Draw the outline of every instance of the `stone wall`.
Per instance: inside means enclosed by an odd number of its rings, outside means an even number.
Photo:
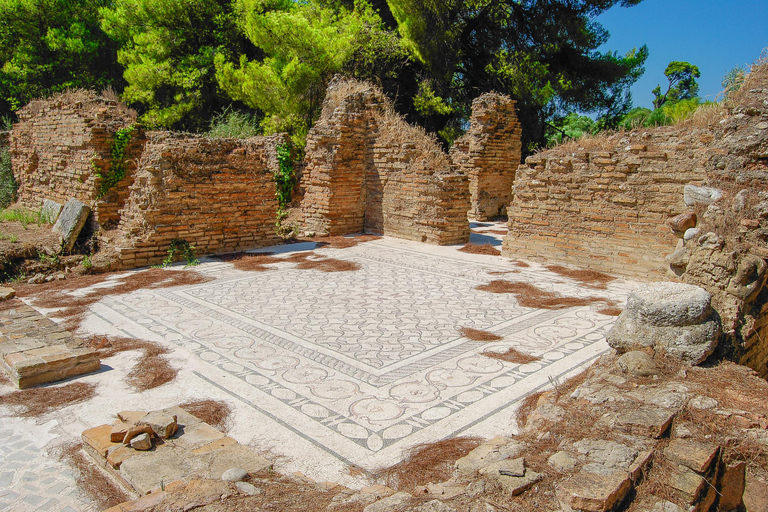
[[[164,259],[173,239],[184,240],[194,247],[197,255],[229,252],[276,243],[279,239],[276,234],[275,225],[278,204],[273,174],[278,167],[276,145],[289,142],[285,136],[257,137],[245,140],[229,139],[213,139],[189,134],[153,133],[146,146],[118,227],[121,238],[115,242],[121,267],[133,267],[158,263]]]
[[[705,168],[706,156],[700,148],[714,137],[708,129],[664,127],[652,130],[623,133],[588,140],[583,143],[571,142],[529,157],[517,170],[513,191],[513,201],[508,209],[509,232],[504,241],[503,250],[504,256],[519,258],[540,258],[574,264],[645,280],[660,278],[668,272],[664,257],[672,251],[677,240],[664,221],[684,211],[683,188],[686,184],[703,184],[707,178]]]
[[[390,102],[380,91],[371,85],[353,81],[334,81],[329,88],[320,119],[309,132],[306,151],[306,165],[300,187],[304,194],[301,205],[305,230],[320,234],[347,234],[365,231],[442,245],[468,242],[469,226],[466,213],[469,208],[469,186],[466,174],[452,167],[448,158],[435,141],[418,128],[409,125],[393,112]]]
[[[18,197],[21,205],[31,208],[40,208],[45,198],[64,204],[69,198],[75,198],[88,205],[94,210],[94,219],[101,224],[115,224],[119,218],[118,211],[124,204],[145,139],[143,131],[137,127],[125,152],[125,177],[106,193],[102,193],[101,179],[96,174],[97,167],[107,173],[111,166],[113,140],[117,131],[135,123],[135,113],[121,104],[88,91],[73,91],[56,95],[50,99],[33,101],[18,112],[19,121],[15,124],[11,134],[10,145],[15,176],[19,184]]]
[[[506,96],[495,93],[487,93],[473,100],[469,131],[454,143],[450,152],[451,161],[469,176],[471,206],[469,212],[469,216],[478,220],[485,220],[505,214],[512,197],[512,188],[516,171],[521,157],[521,127],[515,114],[515,102]]]

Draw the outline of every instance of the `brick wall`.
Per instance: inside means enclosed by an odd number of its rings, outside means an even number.
[[[478,220],[487,220],[496,216],[505,214],[512,197],[512,188],[516,171],[521,157],[521,128],[515,113],[515,102],[506,96],[495,93],[487,93],[473,100],[469,131],[454,143],[450,152],[450,157],[453,163],[466,172],[469,178],[471,206],[469,212],[469,216]]]
[[[18,112],[19,120],[12,130],[10,143],[14,172],[19,185],[18,196],[21,205],[31,208],[39,208],[45,198],[64,204],[69,198],[76,198],[94,209],[94,219],[101,224],[116,224],[119,210],[123,206],[145,139],[141,128],[136,129],[126,152],[126,177],[104,195],[101,194],[101,180],[94,171],[96,167],[108,170],[112,161],[111,151],[115,133],[135,122],[135,113],[121,104],[88,91],[75,91],[59,94],[47,100],[33,101]]]
[[[346,234],[367,231],[402,238],[443,245],[468,242],[469,226],[466,213],[469,208],[469,188],[466,174],[452,166],[447,156],[435,141],[418,128],[409,125],[393,112],[389,101],[380,91],[371,85],[353,81],[334,81],[329,88],[321,117],[309,133],[301,188],[304,194],[301,204],[305,229],[320,234]]]
[[[275,228],[277,208],[276,188],[273,176],[277,166],[276,145],[289,142],[285,136],[256,137],[244,140],[228,139],[213,139],[195,135],[159,132],[152,135],[146,146],[118,227],[123,237],[116,242],[118,255],[122,266],[131,267],[158,263],[166,256],[172,240],[181,238],[194,246],[197,255],[228,252],[272,244],[279,241]]]
[[[518,168],[513,189],[513,199],[509,209],[509,233],[504,240],[503,255],[514,258],[542,258],[596,269],[645,280],[655,280],[666,276],[668,267],[663,257],[674,251],[677,240],[664,222],[684,210],[683,187],[687,184],[703,185],[707,178],[705,168],[707,154],[701,149],[713,139],[708,129],[664,127],[646,131],[637,131],[589,139],[581,144],[573,142],[531,156]]]

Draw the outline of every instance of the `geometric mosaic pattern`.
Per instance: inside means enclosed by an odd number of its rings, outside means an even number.
[[[512,295],[491,293],[474,289],[495,279],[534,282],[539,288],[572,297],[606,297],[622,303],[631,285],[625,282],[610,283],[607,290],[594,290],[538,267],[520,268],[503,258],[479,258],[420,244],[383,238],[342,250],[322,248],[315,253],[357,263],[358,271],[329,273],[297,269],[294,263],[278,263],[267,272],[242,272],[223,262],[207,262],[196,269],[215,278],[212,282],[173,289],[147,290],[103,299],[95,313],[139,338],[139,329],[129,332],[131,324],[152,332],[155,338],[184,347],[205,363],[197,376],[222,389],[270,422],[317,446],[330,457],[369,468],[395,459],[411,445],[457,435],[512,433],[511,414],[525,396],[591,361],[608,348],[604,337],[616,318],[597,313],[598,306],[553,310],[521,308]],[[542,358],[524,366],[482,356],[485,350],[503,351],[510,347]],[[488,331],[504,337],[500,342],[487,343],[471,341],[459,333],[461,326]],[[315,248],[311,243],[280,247],[291,252]],[[508,425],[505,432],[498,432],[499,423]]]

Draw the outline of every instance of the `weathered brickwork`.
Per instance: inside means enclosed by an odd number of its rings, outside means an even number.
[[[276,145],[289,142],[285,136],[257,137],[245,140],[227,139],[212,139],[196,135],[159,132],[152,135],[146,146],[117,230],[124,236],[115,243],[122,267],[132,267],[158,263],[164,259],[173,239],[184,240],[194,247],[197,255],[228,252],[276,243],[278,239],[275,229],[277,203],[274,173],[278,166]]]
[[[103,225],[115,224],[118,219],[118,211],[124,204],[145,139],[141,128],[136,129],[125,152],[125,177],[106,193],[102,194],[101,179],[95,174],[98,168],[108,173],[112,159],[112,145],[117,131],[135,123],[135,113],[121,104],[88,91],[76,91],[59,94],[48,100],[33,101],[18,112],[19,122],[14,125],[10,140],[11,153],[15,176],[19,184],[18,195],[20,204],[32,208],[40,208],[44,199],[50,199],[63,204],[70,198],[75,198],[90,206],[94,212],[94,220]]]
[[[646,280],[665,276],[668,267],[663,257],[673,251],[677,239],[663,223],[684,210],[683,187],[687,184],[703,184],[707,178],[704,166],[706,155],[701,151],[702,141],[712,140],[710,131],[702,129],[659,128],[654,130],[632,132],[588,141],[591,146],[570,143],[531,156],[518,168],[509,209],[509,233],[504,242],[503,252],[507,257],[542,258],[589,267]]]
[[[409,125],[392,111],[392,106],[383,94],[371,85],[352,81],[336,81],[330,86],[320,119],[309,132],[306,153],[306,164],[301,185],[304,194],[301,205],[305,229],[316,233],[337,235],[367,231],[402,238],[444,245],[468,242],[469,226],[466,214],[469,208],[469,188],[467,174],[452,167],[448,158],[433,139],[417,128]]]
[[[469,178],[471,205],[468,216],[478,220],[485,220],[505,214],[512,197],[512,188],[516,171],[521,157],[521,128],[515,112],[515,102],[506,96],[495,93],[487,93],[473,100],[469,131],[454,143],[450,152],[450,157],[453,163],[466,172]]]

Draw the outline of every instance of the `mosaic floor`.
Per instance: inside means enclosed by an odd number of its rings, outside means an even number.
[[[309,447],[336,462],[371,468],[397,461],[405,449],[416,444],[459,435],[495,436],[514,432],[514,411],[521,400],[530,393],[563,380],[608,349],[604,339],[615,318],[597,313],[603,304],[557,310],[522,308],[512,295],[478,291],[476,287],[497,279],[534,283],[538,287],[568,297],[604,297],[622,304],[633,284],[617,279],[604,290],[587,287],[532,263],[524,268],[500,256],[481,256],[400,240],[382,238],[346,249],[316,248],[310,243],[270,248],[287,256],[300,250],[356,263],[360,270],[344,272],[300,271],[293,262],[280,262],[265,272],[239,272],[229,263],[211,260],[196,269],[216,279],[206,284],[107,297],[92,309],[98,320],[130,336],[163,340],[195,355],[194,376],[249,410],[266,439],[272,433],[282,440],[281,454],[300,459]],[[511,347],[541,358],[537,362],[521,365],[486,357],[484,351],[502,352]],[[492,332],[504,338],[492,343],[468,340],[458,330],[464,327]],[[492,236],[480,235],[482,241],[496,242]]]

